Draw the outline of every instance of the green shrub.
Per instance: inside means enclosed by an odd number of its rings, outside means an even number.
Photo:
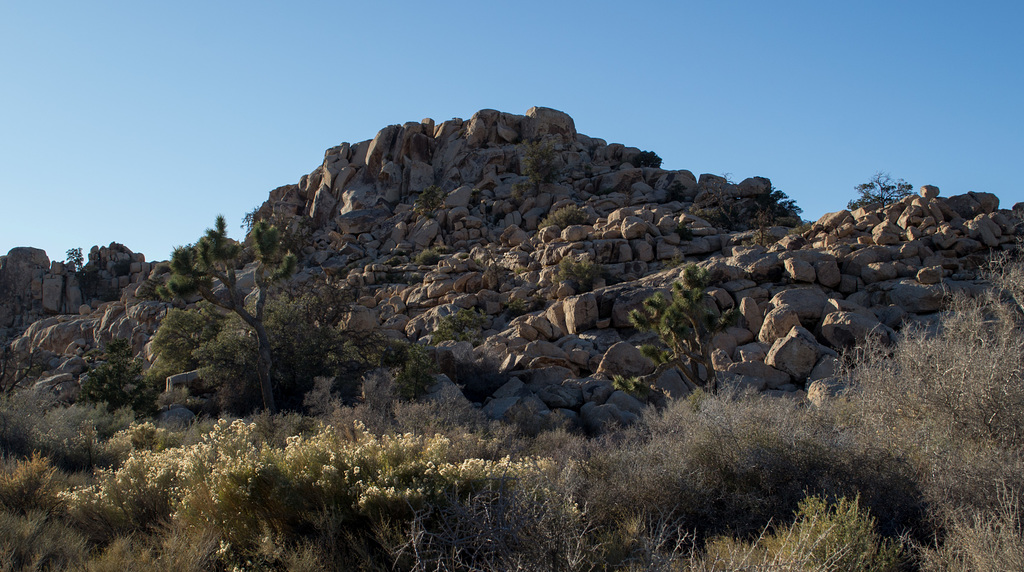
[[[528,176],[531,184],[536,187],[544,183],[553,183],[558,179],[560,172],[558,158],[553,145],[550,141],[544,142],[538,141],[520,144],[523,150],[522,167],[522,174]]]
[[[669,202],[677,201],[682,202],[688,198],[684,185],[679,181],[675,181],[667,188],[667,198]]]
[[[444,247],[435,247],[431,248],[428,248],[422,251],[414,257],[413,262],[418,265],[425,266],[432,266],[437,264],[442,259],[443,255],[448,252],[448,249]]]
[[[445,193],[438,185],[430,185],[421,191],[414,203],[414,211],[422,215],[431,215],[444,205]]]
[[[577,205],[566,205],[551,213],[539,222],[538,228],[544,228],[548,226],[557,226],[560,230],[572,225],[583,225],[589,223],[589,217],[584,209]]]
[[[226,317],[223,325],[214,338],[203,343],[194,353],[199,365],[200,376],[215,392],[215,400],[221,409],[236,415],[245,415],[258,408],[263,404],[262,396],[256,371],[258,349],[255,337],[251,335],[247,326],[240,318],[233,314]]]
[[[637,167],[645,167],[660,168],[662,164],[662,158],[652,151],[641,151],[631,162]]]
[[[716,228],[730,230],[737,228],[740,223],[739,215],[734,207],[728,205],[726,206],[717,206],[705,208],[697,208],[692,211],[693,214],[705,220]]]
[[[511,317],[518,317],[537,310],[543,309],[544,305],[544,299],[538,296],[533,296],[529,298],[518,298],[510,297],[508,301],[504,304],[504,311]]]
[[[383,359],[383,365],[392,371],[397,392],[402,398],[413,399],[423,394],[429,387],[435,383],[434,376],[437,370],[436,364],[429,352],[424,346],[406,342],[396,341],[389,346]]]
[[[111,341],[106,348],[106,362],[92,369],[81,385],[81,392],[79,398],[86,402],[97,403],[105,403],[109,412],[122,407],[129,407],[138,413],[149,415],[155,412],[156,391],[153,387],[145,383],[142,377],[142,363],[134,357],[128,340],[118,338]]]
[[[861,506],[856,498],[852,501],[842,497],[832,504],[817,496],[809,496],[801,501],[797,511],[797,519],[793,524],[769,534],[764,534],[755,542],[749,544],[725,538],[713,539],[706,547],[705,565],[718,569],[763,569],[822,570],[899,571],[904,558],[898,544],[890,540],[882,540],[877,533],[875,519]]]
[[[559,263],[556,275],[556,280],[561,281],[568,281],[574,284],[575,288],[578,292],[588,292],[592,290],[594,283],[603,273],[603,267],[598,263],[592,261],[588,256],[584,255],[577,257],[570,255],[566,255]]]
[[[156,388],[168,376],[196,369],[200,365],[195,353],[203,344],[215,339],[225,319],[207,303],[199,303],[195,309],[184,309],[170,308],[162,320],[152,340],[153,352],[158,359],[156,364],[145,373],[149,383]]]
[[[487,323],[487,316],[475,309],[462,309],[457,312],[440,318],[431,336],[431,342],[434,346],[443,341],[469,341],[475,346],[481,342],[482,327]]]

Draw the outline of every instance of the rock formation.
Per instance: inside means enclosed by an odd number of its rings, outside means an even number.
[[[951,293],[973,294],[986,287],[976,274],[990,252],[1015,247],[1020,220],[988,192],[942,197],[933,185],[894,204],[829,213],[799,232],[786,227],[749,228],[772,190],[770,179],[755,177],[735,183],[714,175],[639,166],[640,150],[580,134],[568,114],[535,107],[522,116],[490,110],[436,124],[430,119],[385,127],[371,140],[328,148],[321,165],[295,183],[273,190],[254,216],[306,234],[296,285],[322,274],[356,290],[358,302],[344,324],[359,331],[381,329],[391,336],[429,345],[439,320],[463,309],[477,309],[486,316],[480,344],[445,342],[435,350],[439,363],[484,360],[499,367],[508,381],[499,387],[481,387],[472,379],[452,379],[492,417],[504,418],[517,409],[542,418],[556,413],[595,431],[608,422],[627,423],[640,415],[644,402],[611,386],[612,375],[638,376],[654,389],[647,401],[684,397],[695,388],[674,370],[657,369],[636,348],[657,338],[632,328],[627,315],[653,293],[668,290],[687,263],[698,264],[712,276],[707,301],[718,311],[739,309],[740,322],[714,337],[712,358],[722,386],[802,399],[813,382],[833,388],[838,353],[868,339],[891,343],[907,324],[931,324]],[[0,261],[0,326],[24,331],[12,344],[22,352],[37,347],[53,353],[53,371],[86,349],[115,337],[126,337],[144,358],[151,359],[147,344],[168,305],[135,297],[153,265],[113,244],[90,253],[90,263],[110,302],[33,249],[15,249]],[[557,176],[545,181],[528,175],[531,148],[523,142],[540,142]],[[564,272],[565,260],[602,268],[590,291]],[[416,208],[420,193],[433,185],[444,192],[441,209]],[[564,207],[577,207],[584,218],[561,227],[544,220]]]

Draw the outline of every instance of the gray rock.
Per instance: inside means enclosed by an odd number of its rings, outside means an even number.
[[[875,341],[887,344],[894,340],[894,332],[878,320],[857,312],[836,311],[829,314],[824,318],[821,328],[822,337],[833,347],[838,349],[849,348],[865,342],[869,338]]]
[[[924,285],[914,282],[901,282],[888,291],[889,302],[902,307],[906,312],[917,313],[926,313],[938,311],[944,306],[946,291],[940,284],[934,285]]]
[[[615,375],[632,376],[641,376],[651,374],[655,369],[656,365],[643,355],[638,348],[628,342],[620,342],[615,344],[607,350],[601,360],[596,373],[610,378]]]
[[[567,333],[574,334],[591,329],[595,327],[599,318],[597,300],[593,292],[580,295],[564,299],[563,304]]]
[[[494,392],[493,397],[496,399],[501,399],[511,397],[518,397],[528,393],[525,385],[518,377],[514,377]]]
[[[619,410],[631,413],[639,417],[643,413],[644,405],[640,400],[620,390],[616,390],[605,403],[616,406]]]
[[[808,377],[816,364],[820,355],[817,342],[811,332],[802,327],[793,327],[786,336],[777,340],[769,351],[765,363],[792,376],[796,381],[801,381]]]
[[[688,383],[680,372],[678,368],[673,367],[666,370],[655,380],[654,385],[655,388],[664,392],[667,397],[671,399],[681,399],[686,397],[692,392],[694,388],[692,384]]]
[[[763,380],[767,388],[777,388],[791,382],[791,376],[787,373],[772,367],[764,363],[757,361],[743,361],[729,365],[723,370],[726,372]]]
[[[636,421],[638,417],[632,413],[624,412],[614,405],[608,404],[597,405],[596,403],[589,402],[581,408],[580,415],[582,424],[586,430],[592,434],[599,434],[604,432],[608,428],[615,425],[628,425]]]
[[[498,420],[503,418],[513,407],[519,403],[521,398],[517,396],[510,396],[501,398],[491,399],[483,408],[483,413],[489,418]]]
[[[819,287],[803,287],[784,290],[779,292],[771,299],[770,304],[773,308],[784,308],[795,312],[802,323],[806,326],[813,326],[821,317],[829,298]],[[789,333],[787,329],[782,335]]]
[[[183,386],[181,387],[191,388],[194,383],[200,378],[198,369],[191,371],[169,376],[165,379],[165,392],[172,392],[176,387]]]
[[[551,408],[576,409],[580,407],[584,402],[582,388],[563,385],[548,385],[536,393],[538,398]]]
[[[723,371],[717,373],[720,390],[725,391],[745,392],[748,391],[763,391],[767,386],[766,382],[763,378],[755,377]]]
[[[182,429],[187,427],[196,420],[196,415],[186,407],[178,405],[179,406],[173,406],[168,409],[157,414],[155,422],[158,427],[169,429]]]

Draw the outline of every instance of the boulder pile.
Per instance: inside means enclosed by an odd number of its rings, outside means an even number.
[[[827,394],[837,372],[839,352],[870,339],[890,344],[908,324],[931,325],[952,293],[972,295],[986,287],[977,272],[992,251],[1015,247],[1021,221],[988,192],[942,197],[932,185],[898,202],[830,213],[804,228],[756,227],[755,220],[774,190],[769,179],[755,176],[736,183],[714,175],[656,168],[642,150],[579,134],[571,117],[554,109],[532,108],[523,116],[482,109],[469,120],[423,121],[385,127],[371,140],[328,148],[322,164],[294,184],[275,189],[254,215],[302,237],[300,270],[292,280],[295,288],[318,275],[355,291],[358,300],[342,326],[355,330],[382,330],[390,336],[432,347],[443,374],[430,395],[469,398],[493,418],[561,415],[595,432],[609,422],[630,423],[650,404],[685,396],[696,388],[676,369],[657,368],[637,348],[658,338],[631,325],[628,314],[658,291],[668,294],[687,264],[696,264],[710,274],[707,302],[716,313],[737,309],[741,319],[713,338],[711,357],[720,385],[797,399]],[[168,305],[135,297],[153,266],[138,255],[112,247],[89,253],[101,283],[121,292],[116,302],[86,297],[77,283],[39,251],[15,248],[0,264],[0,326],[22,331],[12,344],[22,352],[37,348],[53,353],[53,376],[84,350],[115,337],[127,337],[143,358],[152,360],[148,343]],[[437,324],[464,309],[483,315],[478,343],[433,340]],[[645,398],[614,388],[611,379],[616,376],[637,377],[654,390]],[[503,376],[459,376],[459,363],[487,364]],[[440,193],[440,204],[425,204],[424,192]],[[538,161],[550,169],[538,175]]]

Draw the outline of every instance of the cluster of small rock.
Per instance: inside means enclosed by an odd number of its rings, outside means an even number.
[[[491,417],[563,415],[594,431],[611,421],[629,424],[648,404],[685,396],[695,388],[676,369],[657,369],[636,348],[657,338],[632,328],[628,313],[657,291],[667,292],[686,264],[697,263],[713,278],[708,298],[719,312],[737,308],[743,318],[714,338],[712,359],[722,385],[796,398],[822,395],[836,385],[837,352],[873,337],[888,343],[906,323],[930,323],[952,292],[974,293],[986,286],[974,276],[989,251],[1014,246],[1019,220],[992,195],[975,192],[941,199],[933,186],[898,202],[827,214],[800,236],[782,227],[742,232],[716,227],[691,211],[728,205],[734,212],[749,213],[772,188],[770,180],[756,176],[735,184],[717,176],[633,165],[641,151],[579,134],[568,114],[535,107],[522,116],[484,109],[469,120],[424,121],[386,127],[373,140],[329,148],[321,166],[295,184],[275,189],[255,216],[309,232],[295,286],[319,275],[357,289],[361,295],[342,326],[354,330],[381,330],[394,337],[437,346],[434,352],[445,374],[431,396],[473,396]],[[42,348],[59,356],[50,375],[66,375],[76,353],[115,337],[127,337],[145,360],[153,360],[149,341],[168,305],[134,298],[149,268],[140,255],[129,255],[130,273],[114,277],[100,250],[97,262],[122,291],[118,302],[82,304],[80,314],[36,321],[14,343],[19,349]],[[23,293],[4,309],[10,326],[25,325],[43,312],[78,311],[70,278],[55,264],[41,274],[38,253],[12,251],[0,272],[0,286]],[[479,343],[434,343],[431,336],[442,318],[473,308],[485,317]],[[536,183],[523,174],[524,140],[549,143],[561,174],[554,183]],[[600,264],[605,272],[588,293],[559,273],[565,258]],[[655,389],[646,402],[611,386],[614,375],[638,376]],[[542,224],[545,217],[568,205],[580,208],[588,221],[561,227]],[[418,194],[432,184],[444,190],[444,206],[430,213],[414,207]],[[488,363],[505,376],[459,376],[459,363]],[[8,278],[17,259],[19,267],[35,267],[31,280]],[[438,262],[417,264],[417,256],[429,249],[441,256]],[[777,241],[767,247],[752,244],[766,233]]]

